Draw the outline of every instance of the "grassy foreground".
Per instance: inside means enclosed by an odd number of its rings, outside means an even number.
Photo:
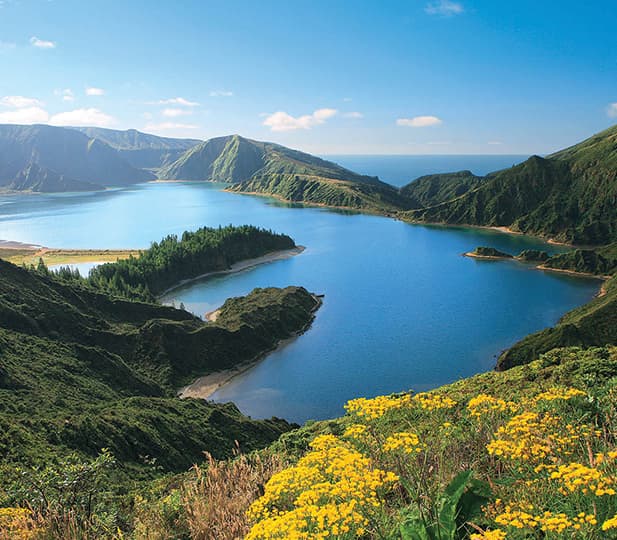
[[[133,496],[133,512],[125,530],[90,536],[78,525],[79,516],[42,515],[14,507],[1,510],[4,530],[39,538],[52,538],[48,531],[61,524],[64,532],[75,526],[79,534],[67,534],[66,538],[204,539],[312,539],[316,538],[441,540],[606,539],[617,538],[617,347],[585,349],[567,348],[553,350],[532,363],[503,372],[488,372],[423,394],[408,393],[349,401],[344,418],[311,424],[285,434],[267,450],[222,461],[210,459],[185,474],[160,480]]]

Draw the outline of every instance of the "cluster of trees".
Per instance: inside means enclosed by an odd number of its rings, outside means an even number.
[[[213,228],[202,228],[192,232],[184,232],[180,238],[171,234],[159,242],[154,242],[149,249],[142,252],[140,256],[98,266],[91,271],[88,280],[91,285],[112,294],[145,301],[154,301],[157,295],[183,280],[194,278],[206,273],[225,270],[238,261],[258,257],[270,252],[296,247],[294,241],[288,236],[252,226],[245,225]]]

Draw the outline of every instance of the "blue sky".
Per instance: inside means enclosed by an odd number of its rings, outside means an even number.
[[[0,123],[51,123],[59,125],[98,125],[120,129],[133,128],[163,135],[202,138],[235,133],[262,140],[270,140],[315,153],[437,154],[544,153],[572,144],[617,122],[617,2],[453,0],[419,1],[227,1],[0,0]]]

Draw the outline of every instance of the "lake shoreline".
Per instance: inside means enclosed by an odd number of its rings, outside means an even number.
[[[236,273],[259,265],[290,258],[300,254],[307,249],[303,246],[297,246],[290,249],[271,252],[259,257],[239,261],[233,264],[227,269],[208,272],[192,278],[182,280],[167,289],[158,295],[158,298],[161,299],[169,293],[190,283],[217,275],[223,275]]]
[[[217,371],[201,376],[188,385],[181,388],[177,391],[177,396],[182,399],[190,398],[197,399],[208,399],[217,391],[229,383],[240,375],[250,370],[272,353],[282,348],[296,339],[310,329],[315,318],[315,314],[323,304],[322,295],[313,295],[317,303],[311,312],[313,316],[309,322],[299,331],[293,335],[287,338],[279,340],[276,343],[271,349],[261,352],[253,358],[234,367]],[[208,313],[214,319],[208,319],[212,322],[215,322],[221,308]]]
[[[594,297],[600,297],[607,293],[603,284],[612,277],[608,275],[601,275],[565,269],[561,269],[548,267],[542,264],[536,265],[532,263],[531,267],[532,269],[547,272],[552,272],[569,275],[569,276],[588,279],[594,279],[602,281],[600,289]],[[480,260],[495,261],[512,261],[522,263],[526,262],[514,256],[496,256],[479,255],[473,252],[465,252],[461,256]]]

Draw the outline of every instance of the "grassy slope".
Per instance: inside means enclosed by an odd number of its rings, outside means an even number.
[[[292,202],[299,202],[380,212],[392,212],[408,206],[405,198],[400,196],[398,190],[374,178],[357,174],[331,162],[275,144],[255,141],[235,135],[209,140],[189,150],[175,162],[161,171],[160,176],[165,179],[204,180],[227,182],[234,184],[229,190],[240,192],[248,192],[274,196]]]
[[[257,448],[273,440],[290,426],[284,420],[252,421],[241,415],[233,405],[216,405],[194,400],[180,400],[174,396],[176,388],[197,376],[251,359],[275,346],[278,341],[304,328],[312,319],[316,300],[302,288],[256,290],[244,300],[235,300],[223,307],[220,323],[207,324],[185,312],[161,306],[121,300],[0,262],[0,455],[4,462],[29,463],[64,454],[71,449],[93,455],[106,446],[125,464],[136,466],[144,454],[154,457],[165,470],[182,470],[199,460],[204,449],[218,456],[230,455],[234,439],[247,449]]]
[[[482,183],[482,178],[475,175],[469,170],[452,173],[427,175],[420,177],[400,189],[400,194],[410,200],[411,208],[418,209],[452,200],[463,195],[469,191],[478,187]]]
[[[433,200],[422,209],[409,212],[404,217],[412,221],[442,222],[446,223],[497,226],[506,226],[521,232],[548,237],[572,243],[601,245],[617,240],[617,216],[614,211],[617,192],[617,125],[573,147],[544,158],[534,156],[523,163],[487,176],[480,186],[451,201]]]
[[[188,538],[215,536],[227,540],[247,534],[254,523],[245,515],[249,505],[265,493],[260,486],[250,487],[242,498],[237,484],[247,478],[259,478],[271,500],[277,501],[269,518],[279,522],[263,536],[255,532],[254,538],[282,538],[284,528],[303,523],[306,514],[285,514],[294,508],[293,500],[310,515],[317,515],[321,509],[329,519],[313,522],[313,531],[322,527],[335,537],[347,540],[354,538],[447,538],[468,539],[470,534],[482,529],[507,528],[494,522],[495,508],[486,508],[486,503],[501,499],[507,504],[536,503],[533,513],[542,515],[544,511],[575,516],[582,510],[599,515],[594,533],[580,538],[610,538],[599,531],[602,522],[617,511],[615,497],[602,499],[557,492],[559,484],[550,479],[550,471],[534,470],[535,462],[518,469],[504,457],[488,455],[487,446],[496,436],[495,432],[515,414],[533,409],[557,414],[561,424],[578,427],[588,423],[599,430],[600,436],[588,448],[582,440],[572,452],[561,455],[553,447],[557,461],[588,463],[593,451],[606,452],[614,448],[615,410],[614,398],[617,381],[617,347],[587,349],[567,348],[554,350],[530,364],[502,372],[488,372],[435,389],[429,396],[437,396],[453,401],[443,408],[421,408],[412,400],[402,407],[395,407],[372,419],[351,413],[333,420],[311,423],[282,435],[280,439],[257,457],[201,467],[162,487],[157,485],[145,496],[150,499],[134,517],[137,528],[134,539],[153,537],[163,531]],[[350,487],[361,485],[362,479],[352,475],[360,463],[336,457],[349,449],[358,451],[376,467],[395,472],[404,482],[368,507],[361,496],[352,494],[356,511],[371,519],[363,525],[364,534],[354,534],[353,519],[348,532],[328,526],[340,519],[327,503],[345,502],[348,485],[337,476],[317,473],[326,469],[342,470],[342,477],[351,476]],[[458,531],[404,536],[400,531],[421,504],[430,523],[444,499],[446,486],[462,471],[471,470],[475,480],[468,484],[469,493],[482,493],[482,507],[457,506],[457,510],[471,518],[473,526],[457,518]],[[315,438],[323,435],[336,437],[338,451],[322,464],[315,459],[296,469],[290,468],[307,454],[318,455],[309,445]],[[565,387],[582,390],[591,396],[567,402],[558,399],[535,405],[531,398],[546,390]],[[487,409],[475,418],[468,409],[469,400],[483,394],[499,398],[504,406],[523,409],[515,412]],[[420,449],[414,450],[407,444],[394,451],[386,449],[387,438],[400,432],[417,435]],[[537,538],[533,532],[510,527],[507,539]],[[566,529],[562,535],[553,533],[546,538],[579,538],[572,529]],[[266,480],[286,466],[288,470],[270,487]],[[299,502],[302,494],[320,494],[309,498],[316,505],[306,506]],[[444,513],[440,516],[444,529],[455,516]],[[218,513],[207,512],[209,504],[218,505]],[[237,491],[233,504],[229,502],[229,490]],[[406,397],[400,393],[392,399]],[[521,437],[525,444],[524,428]]]

